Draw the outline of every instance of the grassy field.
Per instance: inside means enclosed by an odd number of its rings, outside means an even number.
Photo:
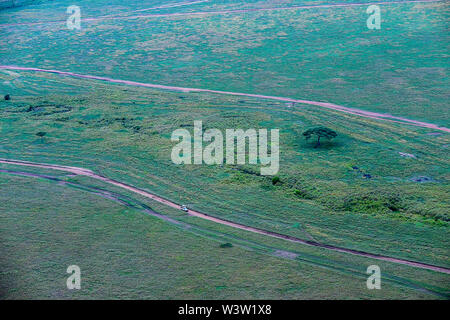
[[[12,100],[0,100],[0,158],[15,159],[82,167],[144,189],[194,209],[243,224],[322,243],[449,267],[450,163],[448,159],[449,134],[428,129],[370,119],[302,104],[289,107],[284,103],[252,98],[146,89],[39,73],[0,70],[0,94],[11,94]],[[193,17],[187,16],[88,22],[79,32],[66,30],[63,24],[5,27],[1,24],[64,18],[66,1],[43,2],[37,5],[1,11],[0,64],[45,68],[151,83],[273,95],[327,102],[427,121],[448,126],[448,68],[445,64],[449,6],[443,3],[383,5],[383,28],[377,32],[365,28],[365,7],[281,10]],[[1,170],[24,171],[55,176],[72,185],[0,172],[0,237],[1,241],[0,292],[4,298],[331,298],[448,298],[450,291],[449,275],[303,246],[240,231],[195,218],[85,177],[74,177],[52,171],[0,164]],[[203,128],[280,128],[280,182],[274,185],[270,177],[259,176],[259,166],[177,166],[171,162],[171,133],[180,127],[192,130],[194,120],[203,120]],[[113,1],[80,2],[88,17],[105,14],[106,2],[118,13],[160,5],[162,1],[131,2],[126,8]],[[239,1],[213,1],[191,5],[150,11],[160,13],[234,9],[239,8]],[[302,131],[321,124],[338,132],[337,139],[318,148],[303,139]],[[69,264],[79,264],[85,277],[83,290],[75,294],[65,289],[66,269]],[[367,265],[380,264],[383,274],[383,290],[367,290],[365,285]],[[122,194],[123,201],[113,201],[92,193],[95,187]],[[144,214],[145,206],[190,227],[185,227]],[[270,1],[246,2],[249,8],[277,6]],[[320,1],[290,1],[284,5],[316,4]],[[222,243],[233,243],[233,248],[219,248]]]
[[[411,117],[417,120],[427,120],[449,126],[448,118],[442,117],[442,111],[447,107],[449,79],[447,66],[449,6],[446,2],[423,4],[395,4],[382,6],[383,25],[380,31],[368,30],[366,26],[366,7],[324,8],[255,12],[236,14],[221,14],[195,17],[189,16],[175,16],[139,19],[107,20],[85,22],[80,32],[68,31],[64,23],[2,28],[4,34],[0,40],[0,58],[3,63],[25,66],[35,66],[149,82],[233,91],[241,91],[306,99],[327,101],[347,106]],[[56,1],[24,9],[6,10],[2,15],[2,23],[66,19],[65,8],[73,3],[69,1]],[[191,11],[207,11],[239,8],[243,1],[211,1],[201,4],[142,12],[147,14]],[[100,16],[108,9],[121,13],[112,1],[78,1],[83,17]],[[146,1],[144,5],[139,1],[127,2],[127,11],[160,5],[162,1]],[[317,1],[291,1],[289,5],[324,3]],[[281,6],[269,1],[264,1],[266,7]],[[261,7],[262,0],[246,6]]]
[[[5,193],[1,192],[1,201],[6,204],[0,214],[2,221],[1,227],[2,253],[0,280],[0,290],[3,298],[93,299],[98,298],[173,299],[237,298],[241,299],[358,298],[418,298],[440,298],[436,293],[444,289],[433,272],[416,270],[406,267],[394,268],[381,262],[386,279],[381,290],[366,290],[364,266],[351,270],[352,266],[369,262],[337,255],[333,259],[340,262],[329,265],[320,253],[310,249],[298,247],[299,256],[295,258],[282,258],[264,246],[264,241],[256,236],[252,240],[259,241],[258,247],[242,234],[225,234],[212,230],[207,233],[196,230],[187,231],[142,213],[136,208],[124,206],[102,198],[85,190],[75,189],[46,181],[1,174],[1,186],[23,197],[12,197]],[[78,264],[82,271],[82,291],[69,291],[65,287],[67,265]],[[402,278],[391,274],[392,270],[396,273],[420,276],[421,281],[409,282]],[[220,244],[231,239],[236,245],[231,248],[220,248]],[[419,289],[424,280],[428,281],[429,292]],[[238,237],[248,239],[242,243],[237,241]],[[312,257],[320,258],[315,262],[310,262]],[[271,246],[281,246],[275,241]]]

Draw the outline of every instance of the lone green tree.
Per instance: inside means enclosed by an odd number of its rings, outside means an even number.
[[[37,136],[41,138],[41,142],[44,142],[44,137],[46,134],[46,132],[37,132],[36,135]]]
[[[46,135],[46,132],[37,132],[36,134],[37,136],[42,138],[43,137]]]
[[[315,128],[309,129],[303,133],[303,136],[308,140],[313,136],[317,136],[317,142],[314,148],[316,148],[320,146],[320,139],[323,138],[330,140],[336,137],[337,133],[334,131],[328,128],[324,127],[317,127]]]

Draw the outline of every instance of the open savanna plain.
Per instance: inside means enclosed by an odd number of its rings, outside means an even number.
[[[444,131],[373,119],[313,105],[215,93],[162,90],[54,74],[0,68],[0,94],[11,94],[11,100],[0,100],[0,158],[86,168],[98,174],[140,188],[191,209],[240,224],[319,243],[449,268],[449,134]],[[325,102],[427,122],[448,128],[448,36],[449,6],[445,2],[381,4],[383,20],[382,30],[367,30],[365,6],[298,8],[292,6],[315,5],[320,1],[209,1],[174,7],[163,1],[132,1],[125,7],[113,1],[78,1],[85,19],[110,15],[116,18],[82,21],[81,31],[66,29],[65,22],[68,1],[42,1],[37,4],[0,11],[0,65],[48,69],[154,84],[268,95]],[[0,163],[0,294],[5,298],[185,298],[376,299],[449,298],[450,292],[449,274],[285,241],[201,219],[119,187],[88,177],[57,170]],[[280,129],[280,159],[279,182],[260,174],[260,165],[173,165],[171,133],[180,127],[192,132],[195,119],[203,121],[203,130],[237,128]],[[301,135],[307,128],[323,125],[336,131],[339,137],[316,148]],[[82,271],[82,290],[70,291],[65,287],[67,265],[78,264]],[[367,266],[378,264],[382,272],[382,290],[367,290]],[[291,9],[232,12],[234,10],[291,6]],[[217,12],[200,15],[192,12]]]

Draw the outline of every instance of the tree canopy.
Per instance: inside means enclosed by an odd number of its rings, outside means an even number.
[[[42,138],[43,137],[46,135],[46,132],[37,132],[36,135]]]
[[[307,140],[311,138],[312,136],[316,136],[317,138],[317,142],[315,146],[315,148],[319,147],[320,145],[320,139],[323,138],[330,140],[336,137],[337,133],[331,129],[324,127],[315,127],[317,128],[313,128],[306,130],[303,134]]]

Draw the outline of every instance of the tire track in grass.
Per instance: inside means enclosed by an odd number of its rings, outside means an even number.
[[[406,265],[419,268],[443,273],[450,274],[450,268],[448,268],[424,263],[403,259],[376,254],[325,244],[319,242],[308,240],[304,240],[299,238],[241,224],[207,214],[192,210],[187,213],[192,216],[234,228],[250,232],[305,245],[327,249],[332,251],[351,254],[359,256],[395,263]],[[35,167],[63,171],[100,180],[106,183],[122,188],[176,209],[180,209],[180,205],[149,192],[132,186],[128,184],[99,175],[90,170],[82,168],[49,164],[37,163],[27,161],[4,159],[0,158],[0,163],[23,166]]]
[[[449,128],[443,127],[430,123],[423,122],[393,115],[368,111],[364,110],[342,106],[331,103],[297,99],[283,97],[246,93],[206,89],[181,87],[147,83],[138,82],[127,80],[115,79],[106,77],[80,74],[66,71],[62,71],[50,69],[46,69],[5,65],[0,65],[0,70],[11,70],[48,73],[85,79],[96,80],[125,85],[158,89],[174,91],[207,93],[255,98],[311,105],[355,115],[367,118],[415,126],[427,128],[446,132],[450,132]]]
[[[98,19],[107,18],[112,18],[127,17],[128,14],[133,13],[149,11],[156,10],[165,9],[169,9],[177,7],[188,6],[196,4],[205,3],[211,1],[209,0],[199,0],[197,1],[189,1],[185,2],[168,4],[157,6],[146,8],[129,11],[113,14],[98,17]]]

